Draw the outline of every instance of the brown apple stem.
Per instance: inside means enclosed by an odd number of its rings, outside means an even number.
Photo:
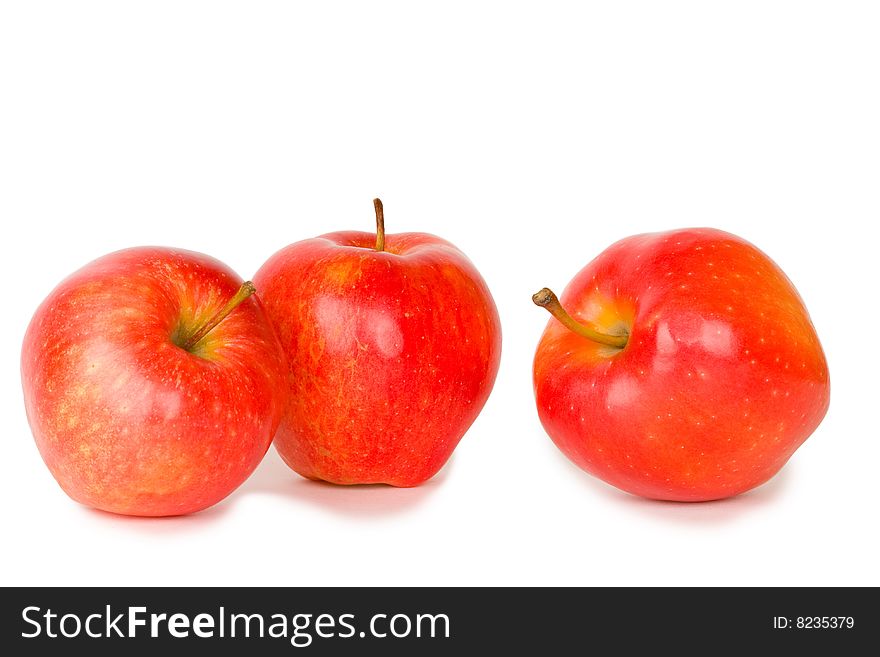
[[[385,238],[384,213],[383,204],[379,198],[375,198],[373,201],[376,217],[377,230],[376,231],[376,242],[375,251],[385,251]]]
[[[535,304],[544,308],[566,327],[577,334],[592,341],[605,345],[618,348],[622,348],[626,346],[628,339],[627,335],[613,335],[602,333],[573,319],[560,303],[556,295],[549,288],[544,288],[537,293],[533,295],[532,299]]]
[[[255,293],[256,289],[254,285],[251,281],[246,281],[240,287],[234,296],[216,313],[187,338],[181,347],[189,352],[202,340],[234,310],[239,305],[245,300]]]

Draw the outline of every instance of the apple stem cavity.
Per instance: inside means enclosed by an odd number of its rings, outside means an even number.
[[[256,292],[254,284],[250,281],[245,281],[240,287],[234,296],[215,314],[198,328],[180,345],[184,350],[192,352],[195,347],[240,304]]]
[[[533,302],[537,305],[543,307],[566,327],[578,335],[597,343],[621,349],[627,345],[628,335],[612,335],[600,332],[575,320],[562,306],[554,292],[547,288],[544,288],[532,296]]]
[[[379,198],[374,198],[373,201],[375,211],[377,228],[376,231],[376,243],[375,250],[381,252],[385,250],[385,238],[384,213],[383,204]]]

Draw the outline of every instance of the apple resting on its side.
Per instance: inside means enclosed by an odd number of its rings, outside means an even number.
[[[338,232],[292,244],[272,256],[254,276],[270,319],[278,332],[289,363],[287,407],[275,440],[277,451],[291,468],[305,477],[341,484],[384,483],[402,487],[414,486],[432,477],[443,465],[487,401],[498,370],[501,345],[500,322],[489,289],[471,262],[453,245],[437,237],[422,233],[384,234],[381,203],[375,199],[378,233]]]
[[[145,246],[112,253],[85,266],[57,286],[37,310],[27,330],[22,351],[22,378],[27,414],[39,451],[54,477],[69,496],[85,505],[120,514],[147,516],[180,515],[205,509],[227,496],[251,474],[267,451],[281,416],[284,370],[281,346],[257,299],[249,298],[254,289],[223,264],[199,253]]]
[[[556,445],[581,468],[620,489],[649,498],[682,501],[701,501],[729,497],[758,486],[773,476],[820,423],[829,406],[830,384],[824,353],[803,302],[787,277],[765,254],[739,237],[713,229],[692,229],[630,237],[615,243],[577,274],[559,300],[546,288],[532,299],[553,314],[539,343],[534,361],[534,383],[539,418]]]

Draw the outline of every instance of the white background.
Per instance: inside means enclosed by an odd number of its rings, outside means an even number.
[[[876,227],[880,212],[880,12],[871,2],[531,2],[447,2],[440,3],[338,2],[4,2],[0,11],[0,224],[2,228],[2,493],[1,584],[462,585],[880,585],[877,561],[878,393]],[[271,253],[291,242],[337,229],[373,229],[372,199],[384,199],[388,230],[435,232],[460,246],[478,266],[496,297],[504,328],[503,362],[493,396],[445,469],[422,488],[338,487],[306,482],[287,469],[272,450],[251,479],[222,504],[193,517],[133,520],[88,510],[67,499],[44,467],[25,422],[18,363],[23,332],[36,306],[63,277],[97,256],[129,245],[160,244],[202,250],[250,277]],[[530,303],[530,294],[546,284],[559,289],[608,244],[629,234],[697,225],[715,226],[742,235],[770,254],[792,278],[807,303],[829,358],[833,391],[829,416],[778,477],[749,494],[728,501],[695,505],[648,502],[618,492],[571,466],[541,430],[533,402],[530,359],[548,316]]]

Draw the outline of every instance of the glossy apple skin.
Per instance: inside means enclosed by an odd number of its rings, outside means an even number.
[[[633,236],[615,243],[577,274],[559,300],[576,320],[593,323],[606,332],[629,329],[629,341],[622,350],[600,346],[570,331],[552,317],[539,343],[534,361],[534,385],[539,418],[553,441],[578,466],[608,483],[636,495],[663,500],[702,501],[729,497],[756,487],[773,476],[820,423],[829,406],[830,382],[825,356],[804,304],[790,281],[776,264],[747,241],[722,231],[704,228]]]
[[[490,291],[472,263],[450,243],[425,233],[386,235],[385,251],[375,251],[376,235],[359,232],[338,232],[292,244],[271,257],[253,278],[285,350],[289,366],[287,407],[274,442],[285,463],[302,476],[342,484],[384,483],[401,487],[415,486],[429,479],[443,466],[488,399],[497,373],[501,349],[500,321]]]
[[[251,474],[267,450],[281,417],[284,375],[283,352],[257,298],[246,299],[207,336],[194,354],[181,348],[172,340],[175,333],[212,316],[234,295],[243,281],[230,269],[207,255],[167,248],[143,247],[113,253],[88,264],[58,285],[38,308],[26,332],[22,351],[21,370],[27,415],[39,451],[56,480],[71,498],[88,506],[115,513],[142,516],[180,515],[202,510],[225,498]]]

